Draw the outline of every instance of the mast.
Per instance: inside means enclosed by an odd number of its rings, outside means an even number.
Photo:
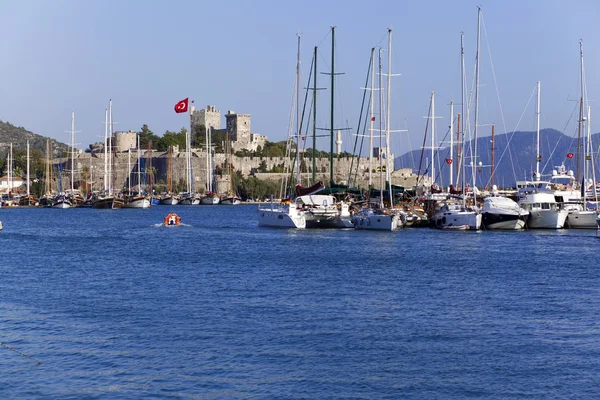
[[[110,134],[110,139],[109,137],[110,144],[109,159],[108,166],[109,170],[108,174],[109,180],[109,194],[113,194],[113,175],[112,171],[113,145],[114,130],[112,112],[112,99],[110,99],[109,104],[109,112]]]
[[[432,91],[431,96],[431,126],[432,130],[431,141],[431,165],[432,187],[435,180],[435,161],[434,157],[435,145],[435,106],[434,91]]]
[[[577,152],[577,156],[576,163],[577,163],[576,170],[576,179],[579,183],[580,177],[580,160],[581,144],[580,144],[584,118],[583,111],[584,113],[584,85],[583,62],[583,42],[580,38],[579,45],[580,43],[580,84],[581,88],[580,103],[580,114],[578,126]]]
[[[49,139],[47,139],[46,142],[46,169],[45,173],[46,181],[45,189],[46,195],[50,195],[51,193],[51,182],[50,151],[50,146]]]
[[[380,117],[379,120],[379,147],[378,152],[379,164],[380,186],[380,203],[379,207],[383,210],[383,175],[382,148],[382,144],[383,128],[382,124],[384,119]],[[379,52],[379,106],[380,116],[382,115],[383,107],[382,79],[382,59],[381,54],[383,50],[380,47]]]
[[[457,116],[457,121],[456,144],[456,148],[457,154],[456,158],[457,160],[455,168],[456,168],[456,175],[457,173],[456,181],[456,185],[455,185],[458,189],[459,185],[460,169],[462,153],[461,155],[461,116],[460,112]]]
[[[331,26],[332,40],[331,63],[331,100],[330,123],[330,186],[333,186],[334,180],[334,158],[333,154],[334,148],[334,80],[335,76],[334,59],[335,33],[335,26]]]
[[[27,204],[30,205],[30,201],[29,197],[30,193],[30,152],[29,141],[28,139],[26,143],[27,145],[27,158],[26,185],[27,199],[28,197]]]
[[[388,60],[387,83],[387,91],[386,114],[386,180],[388,183],[389,192],[390,208],[393,208],[393,198],[391,181],[390,158],[390,120],[391,98],[391,80],[392,74],[391,70],[392,56],[392,29],[388,27]]]
[[[314,61],[313,74],[313,130],[312,153],[312,183],[315,184],[316,182],[316,157],[315,159],[316,151],[316,120],[317,88],[317,45],[314,48],[313,63]]]
[[[105,195],[108,191],[108,111],[109,110],[105,109],[105,125],[104,148],[104,176],[103,180],[104,186],[103,190],[104,188]]]
[[[12,197],[13,179],[13,146],[11,142],[10,146],[10,150],[8,166],[9,189],[10,197]]]
[[[74,190],[74,169],[75,149],[74,151],[75,145],[75,126],[74,111],[72,112],[71,125],[71,194],[73,194]]]
[[[494,184],[495,166],[495,127],[496,126],[492,125],[492,130],[491,141],[492,145],[491,152],[491,185],[493,188]]]
[[[454,110],[454,103],[451,99],[450,104],[450,128],[449,126],[450,134],[450,159],[452,163],[453,157],[453,150],[454,142],[453,144],[454,132],[454,122],[453,118]],[[452,183],[453,181],[453,167],[450,163],[450,178],[449,182]]]
[[[591,176],[592,174],[592,192],[594,200],[595,202],[597,198],[596,183],[595,171],[594,167],[593,150],[591,136],[591,108],[592,107],[588,106],[588,118],[587,116],[588,124],[588,138],[589,144],[588,144],[590,152]],[[584,203],[585,205],[585,200]]]
[[[370,89],[371,93],[370,102],[370,125],[369,132],[370,130],[369,141],[369,147],[370,151],[369,158],[369,190],[371,189],[372,185],[373,154],[373,133],[375,116],[374,109],[374,80],[375,76],[374,67],[374,54],[375,48],[371,48],[371,82]]]
[[[193,178],[192,167],[191,146],[192,124],[192,116],[193,110],[191,106],[189,109],[189,128],[187,136],[186,134],[187,156],[186,160],[188,169],[187,178],[187,192],[191,195],[193,191]]]
[[[301,36],[299,33],[297,36],[297,57],[296,80],[296,155],[295,159],[296,167],[296,184],[300,184],[300,171],[299,167],[300,163],[299,161],[300,147],[300,109],[299,105],[300,101],[300,71],[301,65],[300,58]]]
[[[474,202],[475,200],[475,191],[474,189],[476,185],[476,169],[477,151],[478,129],[478,103],[479,79],[480,49],[480,30],[481,8],[478,7],[477,37],[476,63],[475,76],[475,101],[474,124],[474,150],[472,164],[473,162],[472,176],[473,182],[473,186]]]
[[[205,127],[205,135],[206,155],[207,153],[206,160],[206,184],[207,192],[210,192],[210,153],[209,136],[209,132],[210,126],[206,126],[208,127]]]
[[[137,152],[137,156],[138,176],[138,182],[137,180],[138,186],[138,194],[142,194],[141,181],[141,157],[140,138],[139,136],[136,132]]]
[[[536,114],[536,155],[537,153],[536,162],[536,181],[540,181],[540,168],[539,170],[541,160],[540,147],[540,80],[537,83],[537,91]]]
[[[131,148],[129,148],[128,151],[128,190],[128,194],[131,195]]]
[[[169,195],[172,195],[172,154],[173,150],[172,146],[169,146],[168,151],[168,169],[168,175],[167,179],[168,189]]]
[[[461,116],[463,116],[463,120],[464,122],[465,110],[465,99],[466,79],[465,72],[464,49],[464,34],[463,32],[460,33],[461,51]],[[465,133],[464,135],[465,127],[464,129],[465,124],[463,121],[462,128],[459,123],[460,137],[460,149],[461,147],[459,162],[461,171],[460,173],[462,176],[462,184],[463,202],[466,194],[465,187],[466,178],[465,171],[464,157],[465,151]],[[468,121],[468,117],[466,120]]]

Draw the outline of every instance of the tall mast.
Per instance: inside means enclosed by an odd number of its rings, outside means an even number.
[[[383,180],[382,143],[383,129],[383,118],[381,118],[383,111],[383,104],[382,81],[382,59],[381,54],[383,50],[380,47],[379,52],[379,110],[380,114],[379,123],[379,147],[378,151],[379,163],[380,187],[380,208],[383,208],[383,189],[384,185]]]
[[[112,98],[109,101],[109,115],[110,131],[110,135],[109,139],[110,143],[109,160],[108,165],[109,170],[108,174],[109,178],[109,194],[113,194],[113,177],[112,172],[113,142],[114,130],[112,112]]]
[[[536,181],[540,181],[540,168],[539,170],[541,160],[540,147],[540,80],[537,83],[537,92],[536,115],[536,155],[537,153],[536,162]]]
[[[590,160],[591,167],[592,183],[592,189],[593,193],[592,194],[594,199],[597,199],[596,182],[593,154],[593,150],[591,138],[591,108],[589,105],[588,108],[587,118],[588,124],[588,140],[589,144],[588,144]],[[585,205],[585,200],[584,203]]]
[[[301,67],[300,58],[301,36],[299,33],[297,36],[297,58],[296,81],[296,158],[295,162],[296,174],[296,184],[300,184],[300,170],[299,168],[300,164],[299,160],[300,148],[300,105],[299,107],[300,99],[300,69]]]
[[[45,175],[46,179],[45,191],[45,195],[50,195],[51,193],[51,181],[50,154],[50,146],[49,139],[47,139],[46,142],[46,171]]]
[[[374,67],[374,54],[375,48],[371,48],[371,81],[370,90],[371,94],[370,101],[370,109],[369,148],[370,153],[369,154],[369,190],[371,189],[372,185],[373,154],[373,133],[375,116],[374,107],[374,80],[375,76]]]
[[[465,99],[466,79],[465,72],[464,49],[464,34],[462,31],[460,35],[461,47],[461,114],[463,121],[461,128],[460,145],[461,148],[459,161],[461,170],[460,174],[462,175],[462,186],[463,200],[466,193],[465,188],[465,184],[466,180],[464,159],[465,149],[465,136],[464,132],[466,123],[464,121],[468,121],[469,118],[465,119]]]
[[[13,184],[13,146],[11,142],[10,146],[10,150],[8,166],[9,187],[9,192],[12,192]]]
[[[191,152],[192,152],[191,148],[192,122],[192,106],[189,109],[189,118],[190,120],[188,134],[186,135],[187,147],[187,166],[188,170],[187,177],[187,184],[188,182],[187,189],[188,193],[191,195],[193,191],[193,182],[192,161]]]
[[[435,181],[435,161],[434,157],[435,147],[435,104],[434,91],[432,91],[431,96],[431,126],[432,130],[431,139],[431,166],[432,186]]]
[[[74,168],[75,152],[74,147],[75,149],[75,126],[74,111],[72,112],[71,131],[71,194],[73,194],[74,190]]]
[[[334,122],[334,80],[335,76],[334,59],[335,33],[335,26],[331,27],[332,40],[331,63],[331,94],[330,92],[331,100],[330,123],[330,186],[332,186],[334,182]]]
[[[580,114],[578,126],[577,152],[577,156],[576,163],[577,163],[576,170],[576,179],[579,183],[580,179],[580,160],[581,144],[580,144],[584,118],[584,84],[583,61],[583,42],[580,38],[579,45],[580,43],[580,84],[581,88],[580,103]]]
[[[137,157],[138,177],[137,181],[138,187],[138,194],[141,194],[142,190],[141,185],[141,157],[140,138],[139,136],[136,132],[137,152]]]
[[[491,141],[492,145],[491,152],[491,185],[493,188],[494,184],[495,166],[495,127],[496,126],[492,125],[492,130]]]
[[[313,130],[312,153],[312,183],[315,184],[316,182],[316,157],[315,159],[316,151],[316,120],[317,88],[317,45],[314,48],[313,63],[314,61],[313,74]]]
[[[108,137],[108,109],[105,109],[105,125],[104,148],[104,182],[104,188],[103,188],[105,192],[108,192]]]
[[[450,133],[450,159],[452,163],[453,157],[453,150],[454,142],[453,144],[454,132],[454,122],[453,118],[454,110],[454,103],[451,99],[450,104],[450,125],[449,129]],[[450,178],[449,182],[452,183],[453,181],[453,167],[450,163]]]
[[[129,147],[128,152],[128,190],[128,194],[131,195],[131,147]]]
[[[386,180],[388,183],[390,206],[390,208],[393,208],[393,198],[391,182],[390,155],[390,120],[391,98],[391,82],[392,72],[391,68],[392,58],[392,29],[388,27],[388,60],[387,83],[387,91],[386,114]]]
[[[30,152],[29,141],[28,139],[26,143],[27,145],[27,159],[26,188],[28,199],[28,203],[27,203],[29,206],[30,184]]]
[[[474,167],[472,169],[473,189],[476,185],[476,169],[477,151],[478,129],[478,108],[479,74],[480,52],[480,29],[481,9],[482,8],[478,7],[477,37],[476,63],[475,74],[475,101],[474,124],[474,150],[472,162]],[[475,197],[475,190],[474,195]]]

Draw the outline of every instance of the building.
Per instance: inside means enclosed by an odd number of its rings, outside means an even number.
[[[229,110],[225,116],[226,118],[226,130],[230,140],[233,152],[245,149],[251,151],[256,151],[259,146],[263,147],[267,141],[267,137],[256,133],[251,133],[251,118],[250,114],[237,114],[234,110]]]
[[[206,109],[195,110],[194,106],[191,106],[191,122],[192,126],[202,126],[207,127],[212,126],[215,130],[221,129],[221,114],[219,110],[217,110],[215,106],[211,105],[207,105]]]

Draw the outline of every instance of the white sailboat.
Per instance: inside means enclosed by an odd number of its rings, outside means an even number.
[[[271,196],[270,207],[258,207],[258,225],[265,227],[294,228],[302,229],[306,228],[306,221],[305,212],[297,207],[296,203],[289,200],[283,202],[276,206]],[[299,98],[300,82],[300,48],[301,38],[298,34],[297,49],[297,63],[295,89],[297,98]],[[299,147],[300,132],[299,128],[300,124],[298,111],[299,107],[298,100],[295,105],[297,110],[296,117],[296,150],[298,153]],[[297,156],[295,166],[297,183],[299,183],[299,159]]]
[[[378,205],[370,203],[367,207],[362,208],[353,218],[353,224],[355,229],[364,230],[378,230],[393,231],[402,226],[402,222],[399,213],[392,212],[393,204],[391,185],[390,179],[389,193],[390,199],[390,209],[384,208],[384,203],[383,158],[381,153],[382,145],[382,138],[384,134],[382,123],[382,117],[379,120],[379,151],[380,149],[379,159],[380,192]],[[388,28],[388,70],[387,83],[388,103],[386,115],[386,121],[387,125],[385,129],[386,147],[385,153],[386,159],[386,178],[390,170],[389,161],[389,113],[390,109],[389,104],[390,98],[389,98],[391,82],[391,50],[392,30]],[[382,64],[381,55],[382,49],[379,50],[379,105],[380,115],[383,115],[383,103],[381,78],[382,76]],[[371,127],[374,119],[373,100],[373,95],[371,95]],[[372,69],[371,80],[371,94],[374,90],[374,69]]]
[[[59,187],[60,187],[58,195],[53,198],[52,208],[67,209],[73,206],[71,198],[62,189],[62,163],[61,161],[59,172]],[[73,153],[74,149],[74,135],[75,125],[74,116],[74,112],[72,112],[71,127],[72,156],[71,159],[71,190],[73,190],[74,170],[74,157]]]
[[[150,199],[142,194],[141,183],[141,168],[140,164],[141,160],[141,155],[140,142],[139,135],[136,135],[137,147],[137,190],[133,194],[131,184],[131,149],[129,149],[128,154],[128,169],[129,173],[128,184],[128,195],[125,201],[124,208],[132,208],[145,209],[150,208]]]
[[[219,204],[220,199],[218,195],[214,192],[214,165],[212,143],[212,126],[208,126],[206,130],[207,156],[207,193],[201,198],[200,203],[202,205],[215,205]]]
[[[554,193],[550,188],[549,182],[540,180],[540,171],[539,166],[541,161],[540,144],[540,83],[538,80],[537,85],[537,101],[536,112],[537,116],[536,157],[536,178],[535,182],[527,182],[525,186],[519,189],[518,194],[519,198],[518,203],[520,207],[529,212],[526,224],[527,228],[558,229],[563,228],[568,214],[567,210],[563,209],[556,200]]]
[[[104,163],[104,188],[92,205],[94,208],[105,209],[121,209],[124,205],[124,201],[113,194],[113,177],[112,166],[113,140],[114,136],[112,110],[112,99],[109,99],[109,109],[105,111],[105,144],[104,148],[105,152]],[[108,135],[110,129],[110,139]]]
[[[598,204],[597,200],[595,171],[593,153],[594,153],[591,138],[591,110],[587,104],[587,92],[584,77],[583,50],[583,44],[580,40],[581,98],[580,115],[578,127],[581,131],[585,131],[582,126],[587,125],[583,178],[580,192],[582,196],[581,201],[576,204],[569,205],[569,209],[567,219],[568,228],[591,229],[597,228],[597,220],[599,216]],[[588,204],[588,192],[591,192],[591,197],[594,201]],[[583,116],[583,111],[587,111],[587,116]]]

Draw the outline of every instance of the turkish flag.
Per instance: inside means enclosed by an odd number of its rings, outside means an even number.
[[[450,164],[448,165],[452,164],[452,161],[454,161],[450,158],[446,158],[446,160],[445,160],[447,164]]]
[[[178,102],[174,107],[174,109],[176,113],[180,113],[187,112],[188,108],[188,98],[185,98],[185,99]]]
[[[566,156],[567,158],[572,159],[574,155],[573,153],[568,153]]]
[[[371,121],[375,121],[375,117],[371,117]]]

